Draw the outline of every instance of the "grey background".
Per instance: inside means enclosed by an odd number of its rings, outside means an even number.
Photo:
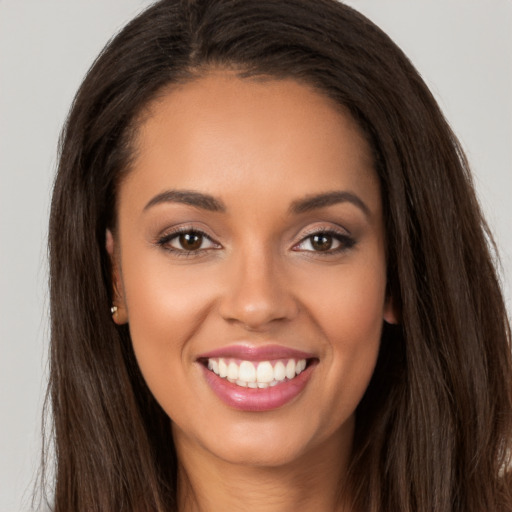
[[[33,481],[39,464],[41,409],[46,377],[48,330],[46,239],[50,192],[56,161],[56,148],[59,132],[74,94],[85,72],[106,41],[150,1],[136,0],[0,0],[0,429],[0,512],[12,512],[29,509]],[[366,14],[391,35],[415,64],[431,88],[467,152],[474,171],[477,190],[501,251],[504,283],[508,306],[511,312],[512,247],[512,77],[512,2],[508,0],[352,0],[347,2]]]

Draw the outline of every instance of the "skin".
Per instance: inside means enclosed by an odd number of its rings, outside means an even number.
[[[292,80],[243,79],[220,70],[185,85],[170,89],[151,105],[137,133],[135,162],[119,189],[117,230],[107,234],[107,248],[113,259],[118,311],[114,319],[118,324],[128,322],[138,363],[151,391],[172,420],[172,430],[180,464],[180,509],[188,511],[232,510],[271,511],[345,510],[336,493],[350,455],[354,426],[354,412],[371,378],[378,352],[383,320],[395,322],[393,306],[386,296],[385,240],[380,190],[367,142],[350,116],[322,94]],[[306,387],[295,399],[274,411],[243,412],[227,406],[210,390],[197,359],[199,354],[235,343],[255,345],[277,344],[312,353],[318,362]],[[174,201],[163,201],[147,206],[156,196],[170,190],[207,193],[223,204],[223,212]],[[345,199],[297,213],[290,210],[293,204],[310,196],[334,191],[349,192],[366,206]],[[207,235],[196,250],[184,251],[178,237],[159,241],[178,227],[200,230]],[[339,240],[328,235],[322,251],[312,244],[311,234],[332,230],[343,237]]]

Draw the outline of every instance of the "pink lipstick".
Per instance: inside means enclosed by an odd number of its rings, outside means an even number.
[[[196,360],[201,364],[204,376],[211,389],[224,403],[239,410],[257,412],[272,410],[283,406],[291,401],[300,394],[308,383],[318,359],[312,354],[277,345],[266,345],[257,347],[246,345],[232,345],[200,355]]]

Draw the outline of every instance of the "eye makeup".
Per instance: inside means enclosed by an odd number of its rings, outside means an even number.
[[[166,233],[156,240],[156,245],[178,257],[192,257],[202,255],[207,251],[222,249],[222,245],[216,241],[204,231],[192,226],[181,226]],[[337,255],[352,248],[356,244],[356,240],[345,232],[328,227],[316,227],[303,234],[301,240],[291,248],[293,252],[307,252],[316,253],[322,256],[330,256]]]

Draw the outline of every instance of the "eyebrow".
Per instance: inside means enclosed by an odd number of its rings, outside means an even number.
[[[312,210],[326,207],[341,203],[347,202],[351,203],[357,207],[368,217],[372,214],[370,210],[363,200],[353,193],[346,191],[331,191],[327,192],[308,196],[292,202],[289,211],[294,214],[299,214],[311,211]]]
[[[292,202],[288,212],[294,214],[299,214],[345,202],[351,203],[360,209],[366,216],[370,216],[370,210],[363,200],[353,193],[346,191],[331,191],[314,195],[310,195]],[[226,207],[222,201],[208,194],[198,192],[189,190],[169,190],[161,193],[152,198],[144,207],[144,211],[158,204],[173,203],[179,203],[184,204],[214,212],[226,212]]]
[[[168,190],[157,195],[148,202],[144,208],[145,211],[154,206],[159,204],[170,203],[179,203],[184,204],[214,212],[225,212],[227,207],[219,200],[208,194],[187,190]]]

